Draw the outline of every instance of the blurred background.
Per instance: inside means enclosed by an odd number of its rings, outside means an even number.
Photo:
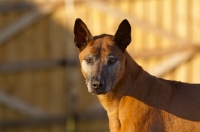
[[[87,92],[87,90],[84,79],[81,74],[80,67],[78,60],[78,50],[75,46],[73,40],[73,28],[75,19],[80,18],[84,21],[93,35],[98,35],[104,33],[111,34],[115,34],[119,24],[124,19],[128,19],[132,27],[132,41],[127,50],[135,60],[138,63],[147,71],[153,75],[162,78],[193,83],[200,83],[200,14],[200,0],[94,0],[10,0],[0,0],[0,132],[99,132],[108,132],[108,121],[104,110],[95,96]]]

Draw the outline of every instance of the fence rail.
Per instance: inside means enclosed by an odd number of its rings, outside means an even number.
[[[68,66],[72,67],[74,66],[78,66],[79,63],[77,59],[70,59],[72,60],[66,59],[61,59],[59,60],[51,60],[37,61],[33,61],[27,62],[29,61],[22,62],[18,62],[6,63],[0,64],[0,73],[3,73],[18,72],[32,70],[42,70],[50,68],[59,67],[64,67]]]

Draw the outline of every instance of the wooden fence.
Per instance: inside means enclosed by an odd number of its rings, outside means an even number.
[[[200,82],[200,67],[200,56],[199,52],[200,44],[200,33],[199,26],[200,22],[199,9],[200,0],[101,0],[97,1],[83,0],[44,0],[34,0],[30,1],[22,0],[19,1],[11,0],[9,1],[0,1],[0,131],[7,132],[50,132],[75,131],[79,132],[108,131],[108,121],[105,113],[95,96],[90,95],[87,91],[84,80],[80,72],[80,66],[78,60],[78,49],[74,46],[73,39],[73,27],[75,19],[79,17],[85,22],[93,35],[97,35],[103,33],[114,34],[120,22],[124,19],[128,19],[132,27],[132,41],[127,50],[137,62],[147,71],[156,76],[185,82],[196,83]]]

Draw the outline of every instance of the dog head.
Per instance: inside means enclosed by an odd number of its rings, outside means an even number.
[[[75,45],[79,48],[80,52],[79,54],[79,58],[81,65],[81,70],[83,75],[86,79],[86,83],[88,88],[88,91],[94,94],[104,94],[108,92],[112,89],[113,89],[117,81],[123,76],[125,68],[125,60],[126,60],[125,56],[126,48],[129,44],[131,41],[131,27],[128,21],[127,20],[123,20],[119,26],[114,36],[106,34],[98,35],[100,36],[95,36],[93,37],[87,27],[83,22],[82,20],[78,18],[75,22],[74,29],[74,35],[75,35],[74,39]]]

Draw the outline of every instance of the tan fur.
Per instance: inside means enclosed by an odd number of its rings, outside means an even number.
[[[97,95],[101,103],[107,112],[109,122],[110,132],[200,132],[200,84],[190,84],[173,81],[164,80],[164,79],[157,78],[149,74],[140,67],[131,57],[126,51],[124,53],[114,44],[112,36],[105,36],[92,42],[91,42],[80,52],[79,57],[81,63],[84,57],[88,54],[93,54],[100,51],[101,57],[102,59],[107,55],[111,53],[115,55],[119,60],[121,64],[121,69],[116,76],[117,80],[114,86],[114,88],[105,94]],[[83,75],[85,76],[86,72],[82,70]]]

